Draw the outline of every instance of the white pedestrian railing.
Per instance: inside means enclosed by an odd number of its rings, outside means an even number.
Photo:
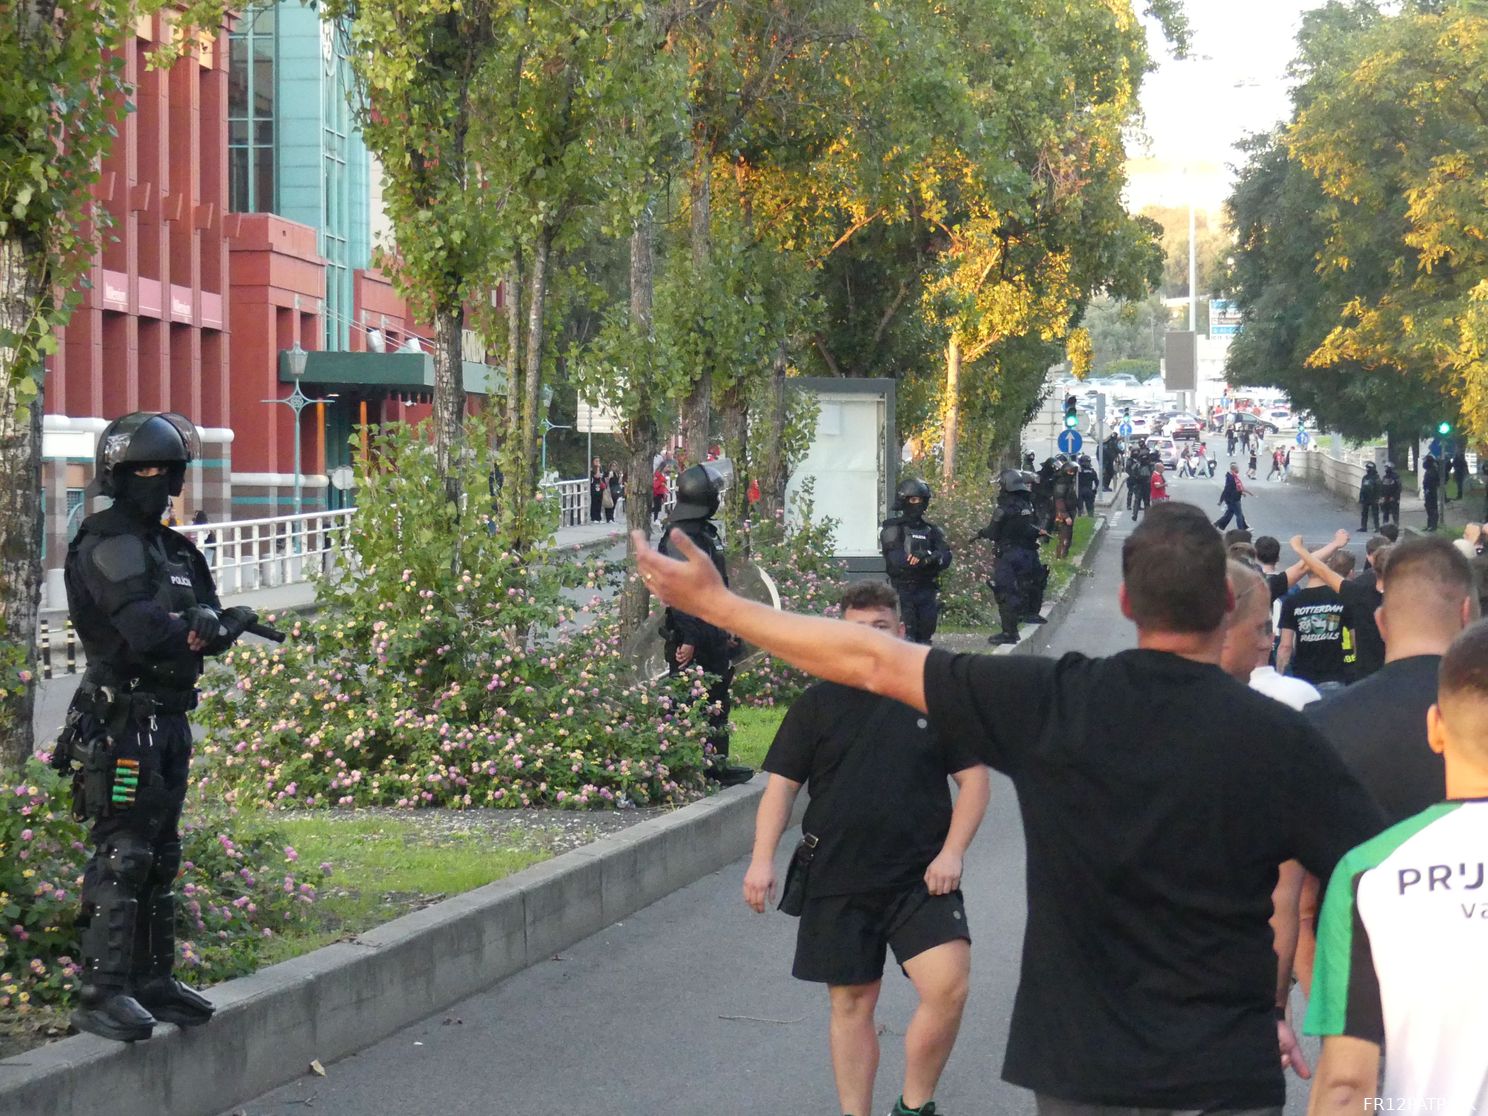
[[[539,486],[544,500],[556,500],[558,509],[557,528],[578,526],[590,522],[589,505],[588,477],[547,482]]]
[[[176,529],[191,538],[206,557],[221,597],[308,581],[314,575],[333,575],[342,560],[355,510],[354,506],[330,511],[315,511],[276,517],[182,526]]]

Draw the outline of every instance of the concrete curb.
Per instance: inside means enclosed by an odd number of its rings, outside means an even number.
[[[758,778],[498,881],[379,926],[349,942],[338,943],[211,989],[218,1013],[208,1026],[186,1032],[164,1024],[148,1042],[125,1046],[86,1035],[59,1041],[0,1062],[0,1113],[18,1116],[210,1116],[301,1076],[313,1058],[325,1063],[352,1053],[524,969],[741,857],[752,844],[755,814],[766,780]]]

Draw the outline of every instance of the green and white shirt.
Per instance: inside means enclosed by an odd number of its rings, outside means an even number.
[[[1304,1029],[1315,1036],[1345,1035],[1381,1044],[1385,1052],[1384,1096],[1412,1105],[1412,1111],[1455,1113],[1488,1112],[1488,799],[1443,802],[1405,820],[1348,853],[1339,863],[1329,885],[1320,920],[1312,997]]]

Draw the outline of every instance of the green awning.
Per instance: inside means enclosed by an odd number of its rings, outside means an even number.
[[[432,355],[425,353],[409,353],[333,352],[313,351],[308,353],[302,383],[324,391],[385,388],[389,391],[432,391],[434,380]],[[463,385],[467,393],[482,395],[505,395],[506,377],[504,371],[479,362],[463,361]],[[279,381],[290,384],[294,379],[289,370],[287,351],[279,353]]]

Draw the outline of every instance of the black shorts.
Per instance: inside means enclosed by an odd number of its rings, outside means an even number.
[[[887,947],[892,947],[900,967],[919,954],[953,940],[971,941],[962,893],[958,890],[945,895],[931,896],[922,880],[907,888],[807,899],[800,921],[793,974],[797,979],[840,986],[868,984],[882,979]]]

